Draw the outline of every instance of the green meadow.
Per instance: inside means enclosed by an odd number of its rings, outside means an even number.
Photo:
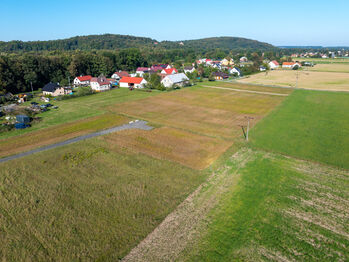
[[[281,106],[264,119],[251,131],[250,136],[252,145],[258,148],[262,148],[266,150],[273,151],[299,158],[316,161],[343,168],[349,169],[349,97],[349,93],[316,91],[296,90],[283,102]]]

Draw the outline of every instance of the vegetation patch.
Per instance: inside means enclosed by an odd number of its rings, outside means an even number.
[[[126,153],[117,146],[109,145],[99,139],[91,139],[83,142],[47,151],[20,159],[0,164],[1,175],[0,198],[0,253],[3,260],[12,261],[44,261],[61,260],[65,261],[82,260],[116,261],[122,257],[157,226],[161,221],[199,185],[203,182],[206,176],[204,172],[200,172],[169,161],[155,159],[145,155],[131,152]]]
[[[110,113],[106,114],[81,120],[73,122],[58,125],[18,136],[0,140],[0,157],[1,157],[18,153],[42,146],[52,144],[89,133],[120,125],[128,122],[128,118],[118,115]]]
[[[186,131],[168,127],[161,127],[151,131],[135,130],[127,130],[105,136],[101,138],[110,144],[114,144],[134,152],[141,152],[159,159],[162,159],[174,161],[195,169],[203,169],[207,167],[223,153],[234,142],[231,140],[226,140],[200,135]]]
[[[349,91],[349,73],[329,72],[322,72],[290,70],[274,70],[267,73],[260,73],[253,75],[248,78],[241,79],[239,82],[244,83],[258,84],[265,85],[274,85],[294,87],[302,88],[307,89],[326,90],[333,91]]]
[[[316,91],[297,90],[285,100],[279,110],[273,112],[255,127],[251,132],[250,137],[253,145],[257,147],[278,152],[300,158],[309,159],[344,168],[349,169],[349,107],[349,94],[345,93],[322,92]]]
[[[349,256],[348,250],[349,238],[348,218],[349,214],[349,195],[347,189],[349,185],[349,173],[332,168],[263,152],[253,151],[243,159],[231,158],[226,164],[229,168],[231,174],[236,176],[239,182],[235,184],[225,184],[229,188],[224,195],[220,197],[218,205],[209,213],[209,222],[193,246],[188,246],[181,255],[180,261],[312,261],[324,260],[329,261],[346,261]],[[246,163],[241,166],[241,161]],[[237,169],[239,176],[235,173]]]

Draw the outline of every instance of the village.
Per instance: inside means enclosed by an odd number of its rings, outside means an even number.
[[[230,81],[243,77],[242,69],[255,65],[243,55],[236,64],[232,58],[216,59],[202,58],[198,59],[189,66],[182,65],[182,67],[177,69],[172,64],[155,64],[150,67],[138,67],[134,72],[122,71],[116,71],[109,77],[102,75],[97,76],[85,75],[76,76],[71,85],[62,86],[58,83],[49,82],[42,89],[35,92],[14,95],[10,93],[0,96],[0,101],[3,105],[0,108],[0,122],[1,120],[0,132],[4,132],[14,129],[24,129],[30,127],[33,122],[35,123],[37,114],[46,111],[59,108],[51,103],[56,100],[62,100],[111,90],[116,88],[128,88],[130,91],[135,90],[143,90],[151,92],[151,89],[167,90],[168,91],[194,85],[198,81]],[[282,64],[275,60],[271,61],[265,59],[259,67],[259,71],[283,69],[287,70],[291,69],[295,70],[305,66],[314,66],[309,63],[289,62],[282,62]],[[206,71],[206,80],[204,77]]]

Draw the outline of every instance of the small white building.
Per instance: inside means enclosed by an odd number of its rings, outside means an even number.
[[[138,67],[136,71],[136,75],[138,75],[142,77],[144,75],[142,74],[148,73],[150,72],[150,68],[144,67]]]
[[[283,62],[282,67],[283,68],[292,69],[296,66],[301,67],[301,64],[292,62]]]
[[[230,69],[229,68],[229,73],[233,75],[235,74],[239,76],[241,76],[241,72],[239,68],[235,67],[234,67]]]
[[[161,74],[166,74],[167,75],[174,74],[178,73],[177,69],[173,68],[165,68],[167,69],[163,69],[161,72]]]
[[[121,78],[125,76],[129,77],[130,75],[129,76],[128,72],[124,71],[118,71],[120,72],[116,72],[110,77],[116,80],[120,80]]]
[[[91,89],[96,91],[99,92],[110,90],[111,86],[109,81],[103,76],[99,76],[101,77],[93,77],[90,82]]]
[[[279,64],[276,60],[272,60],[274,61],[270,61],[268,64],[270,69],[273,70],[279,68],[280,65]]]
[[[92,76],[88,75],[84,76],[80,76],[75,78],[73,82],[74,86],[86,86],[90,85],[90,81],[92,78]]]
[[[187,66],[185,67],[184,68],[184,73],[193,73],[195,71],[195,67],[193,66]]]
[[[181,73],[177,74],[167,75],[166,77],[162,78],[164,79],[160,82],[167,88],[171,87],[175,85],[179,86],[183,86],[188,83],[189,79],[184,73]]]
[[[120,81],[120,87],[133,88],[144,88],[147,83],[147,82],[144,78],[140,77],[123,77]]]

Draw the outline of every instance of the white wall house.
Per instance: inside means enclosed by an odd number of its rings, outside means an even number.
[[[88,75],[84,76],[76,77],[73,82],[74,86],[86,86],[90,85],[90,81],[92,78],[92,76]]]
[[[233,67],[235,68],[231,68],[229,71],[229,73],[233,75],[233,74],[237,74],[239,77],[241,74],[241,72],[239,68]]]
[[[269,65],[270,69],[273,70],[279,68],[279,63],[277,61],[273,60],[274,61],[270,61],[268,65]]]
[[[133,88],[144,88],[147,83],[147,82],[144,78],[140,77],[123,77],[120,81],[120,87]]]
[[[189,79],[184,73],[181,73],[177,74],[167,75],[161,82],[166,88],[174,86],[174,85],[183,86],[187,83],[188,83]]]
[[[110,90],[110,81],[109,81],[103,76],[101,76],[97,78],[95,77],[93,77],[90,82],[91,89],[96,91],[98,92]]]
[[[195,71],[195,67],[193,66],[187,66],[185,67],[184,68],[184,73],[193,73]]]

